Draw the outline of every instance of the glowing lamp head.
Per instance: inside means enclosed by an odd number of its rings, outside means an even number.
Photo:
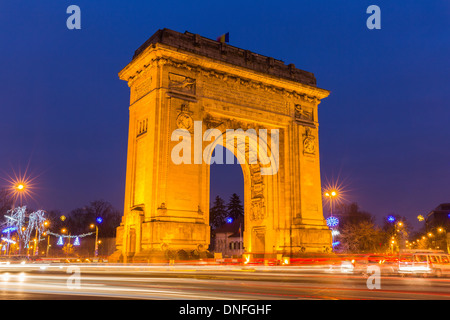
[[[336,191],[332,191],[331,194],[332,197],[334,197],[338,194],[337,193]]]
[[[16,187],[17,190],[19,191],[23,191],[25,189],[25,185],[23,183],[19,183]]]

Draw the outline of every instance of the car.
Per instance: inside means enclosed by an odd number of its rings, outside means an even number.
[[[424,277],[433,276],[439,277],[444,276],[450,276],[450,255],[441,250],[431,250],[418,249],[414,250],[403,250],[399,255],[399,265],[398,270],[401,275],[416,275]]]
[[[23,264],[21,265],[29,263],[32,261],[28,256],[24,256],[20,255],[22,256],[12,256],[2,257],[1,264]]]
[[[396,275],[398,272],[398,258],[397,256],[387,255],[369,255],[367,258],[367,265],[370,266],[376,266],[380,268],[380,271],[382,275]]]

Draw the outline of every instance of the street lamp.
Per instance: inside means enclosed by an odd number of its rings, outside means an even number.
[[[19,198],[21,207],[22,205],[22,203],[23,195],[26,194],[26,185],[22,182],[20,182],[16,184],[14,193],[15,193],[17,198]]]
[[[332,189],[325,192],[324,195],[330,202],[330,214],[332,217],[333,213],[333,200],[335,200],[339,195],[337,190]]]
[[[98,236],[98,226],[95,224],[91,224],[90,227],[92,230],[95,226],[96,234],[95,245],[95,249],[94,254],[96,258],[98,255],[98,243],[99,245]],[[97,223],[99,224],[103,222],[103,219],[101,217],[97,217],[96,220]]]
[[[47,245],[46,252],[46,256],[47,258],[49,254],[50,238],[50,234],[47,234],[47,233],[45,230],[43,234],[44,237],[47,236]],[[43,224],[45,228],[48,228],[49,224],[49,221],[47,220],[45,220]]]
[[[444,233],[445,243],[445,247],[446,245],[447,252],[450,252],[449,243],[448,245],[447,237],[447,233],[446,229],[442,227],[438,227],[437,230],[438,233],[440,234]]]

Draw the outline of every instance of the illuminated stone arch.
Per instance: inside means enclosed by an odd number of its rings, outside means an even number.
[[[294,255],[306,252],[323,252],[331,247],[331,233],[323,218],[318,135],[318,106],[321,100],[329,95],[328,91],[317,87],[314,75],[278,60],[191,34],[162,29],[157,32],[136,51],[132,61],[119,73],[120,79],[127,81],[130,90],[129,125],[124,214],[116,236],[116,252],[110,258],[112,262],[122,257],[127,261],[148,261],[167,257],[166,252],[204,255],[210,240],[209,209],[210,166],[203,160],[203,153],[210,144],[212,149],[205,152],[209,158],[215,146],[202,135],[209,129],[216,129],[222,134],[231,129],[255,130],[269,148],[270,152],[257,154],[256,162],[243,164],[245,221],[244,245],[246,253],[275,257],[282,255]],[[183,132],[192,147],[186,162],[174,163],[173,152],[180,142],[172,136],[177,130]],[[242,151],[232,151],[236,157],[256,158],[248,152],[251,146],[259,147],[258,140],[252,138]],[[277,154],[272,147],[272,129],[278,131]],[[260,130],[267,130],[267,138],[260,134]]]

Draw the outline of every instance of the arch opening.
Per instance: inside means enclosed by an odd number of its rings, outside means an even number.
[[[233,158],[234,164],[223,165],[215,163],[210,165],[210,173],[209,177],[210,183],[210,204],[209,217],[211,230],[209,251],[214,253],[216,257],[230,258],[235,257],[241,257],[244,251],[243,236],[245,220],[244,189],[244,181],[243,170],[237,159],[230,150],[218,144],[212,152],[213,157],[219,154],[225,158]],[[233,213],[230,212],[230,204],[233,208]],[[242,216],[236,214],[241,211]]]

